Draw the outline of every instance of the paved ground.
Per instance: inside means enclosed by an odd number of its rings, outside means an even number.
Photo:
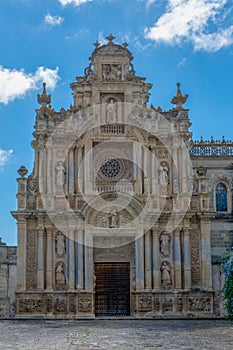
[[[233,324],[226,321],[188,320],[155,320],[151,321],[141,320],[95,320],[93,321],[0,321],[0,350],[16,350],[20,349],[27,350],[68,350],[111,349],[122,350],[129,349],[138,350],[149,349],[147,350],[167,349],[203,350],[210,349],[233,350]]]

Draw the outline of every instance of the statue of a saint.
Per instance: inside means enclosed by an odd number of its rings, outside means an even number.
[[[57,255],[62,256],[65,252],[65,236],[60,232],[56,235],[55,240],[55,250]]]
[[[116,103],[112,98],[109,103],[107,105],[107,122],[112,123],[116,122],[117,120],[117,107]]]
[[[118,222],[119,220],[117,210],[116,212],[115,208],[110,216],[110,228],[117,228],[118,226]]]
[[[166,234],[162,234],[160,238],[160,252],[165,256],[169,256],[170,254],[170,235]]]
[[[63,285],[67,282],[65,281],[64,264],[62,262],[59,262],[56,268],[56,284],[59,285]]]
[[[56,167],[56,185],[61,186],[63,186],[64,182],[64,175],[65,169],[63,165],[63,162],[61,161],[59,161],[57,166]]]
[[[163,186],[167,186],[169,181],[168,170],[169,170],[167,166],[161,164],[159,168],[159,184]]]
[[[171,276],[171,272],[170,268],[166,262],[163,262],[161,266],[161,281],[164,286],[168,286],[172,284]]]

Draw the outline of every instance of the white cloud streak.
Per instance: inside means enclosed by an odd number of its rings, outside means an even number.
[[[60,26],[64,20],[64,18],[60,16],[52,16],[52,15],[48,13],[45,17],[45,23],[52,26]]]
[[[13,150],[6,150],[0,149],[0,168],[4,167],[5,165],[8,161],[10,157],[13,153]]]
[[[77,7],[85,3],[93,1],[94,0],[59,0],[59,2],[60,2],[62,6],[71,5],[75,6],[76,7]]]
[[[159,43],[160,42],[172,45],[175,44],[181,44],[185,41],[190,41],[194,47],[195,50],[203,50],[211,52],[217,51],[232,44],[233,40],[233,26],[228,28],[219,28],[216,18],[224,11],[224,6],[227,4],[228,0],[168,0],[168,5],[166,11],[151,28],[146,28],[145,33],[145,37]],[[214,30],[210,33],[211,24],[215,26]]]
[[[54,90],[60,78],[58,74],[59,69],[50,69],[42,66],[37,68],[36,72],[33,75],[32,73],[28,74],[23,70],[18,70],[5,68],[0,65],[0,89],[1,93],[0,98],[0,103],[7,104],[17,98],[23,98],[28,92],[39,89],[41,86],[42,82],[46,82],[49,89]]]
[[[146,7],[148,8],[156,2],[156,0],[146,0]]]

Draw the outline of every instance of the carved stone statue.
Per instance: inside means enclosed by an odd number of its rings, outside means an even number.
[[[63,162],[61,161],[59,161],[56,167],[56,185],[61,186],[63,186],[64,182],[64,177],[65,169],[63,165]]]
[[[109,220],[110,218],[110,228],[117,228],[118,226],[119,219],[117,211],[114,209],[112,213],[112,215],[111,213]]]
[[[171,285],[172,284],[171,275],[171,270],[169,266],[166,262],[163,262],[161,266],[161,281],[162,285],[167,286]]]
[[[169,171],[168,167],[166,165],[162,165],[162,163],[159,168],[159,184],[163,186],[167,186],[169,181],[168,171]]]
[[[59,262],[56,268],[56,278],[55,278],[57,286],[58,285],[64,285],[66,282],[65,278],[64,265],[62,262]]]
[[[160,252],[166,257],[170,255],[170,235],[166,234],[162,234],[160,238]]]
[[[117,107],[116,103],[112,98],[109,103],[107,105],[107,122],[112,123],[116,122],[117,120]]]
[[[60,232],[56,235],[55,240],[55,251],[57,255],[61,256],[65,253],[66,245],[66,240],[64,235]]]

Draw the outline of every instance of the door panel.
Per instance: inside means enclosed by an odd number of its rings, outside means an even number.
[[[130,263],[96,263],[95,266],[96,285],[95,288],[95,312],[96,316],[130,316]]]

